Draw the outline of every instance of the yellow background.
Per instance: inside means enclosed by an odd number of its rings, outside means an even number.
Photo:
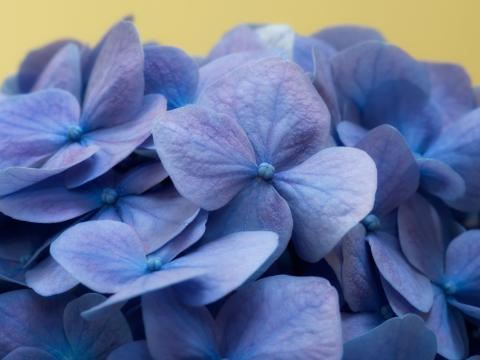
[[[480,0],[329,0],[163,0],[43,0],[0,0],[0,38],[1,44],[0,79],[15,72],[19,63],[28,50],[60,37],[74,37],[93,44],[110,25],[123,16],[131,14],[135,16],[137,25],[144,40],[156,40],[166,44],[178,46],[193,54],[205,54],[226,29],[243,22],[275,22],[290,23],[300,34],[308,34],[322,27],[337,24],[354,23],[372,26],[380,29],[389,40],[405,49],[417,58],[441,61],[457,62],[464,65],[470,73],[475,83],[480,84]]]

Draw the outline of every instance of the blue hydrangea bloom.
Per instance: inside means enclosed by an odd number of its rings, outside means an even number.
[[[101,302],[105,299],[103,295],[92,293],[83,295],[75,299],[72,295],[49,298],[42,297],[29,290],[19,290],[0,294],[0,320],[2,325],[0,329],[0,356],[5,359],[36,359],[43,360],[66,359],[75,359],[79,358],[91,360],[106,359],[110,352],[133,339],[127,322],[123,315],[117,310],[100,319],[89,321],[84,320],[81,316],[81,312]]]

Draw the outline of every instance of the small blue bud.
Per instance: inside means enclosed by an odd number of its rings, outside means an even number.
[[[275,171],[275,167],[273,165],[264,162],[259,165],[257,169],[257,176],[267,181],[271,180],[274,176]]]
[[[102,193],[101,198],[103,203],[105,204],[112,205],[116,202],[118,198],[118,194],[116,190],[111,188],[105,188]]]
[[[364,225],[368,232],[373,232],[379,230],[381,227],[381,222],[379,218],[375,215],[373,214],[369,214],[362,220],[362,224]]]
[[[70,127],[67,134],[68,138],[71,142],[77,142],[81,140],[83,133],[83,132],[82,128],[76,125],[71,127]]]
[[[157,258],[148,258],[147,261],[147,269],[149,272],[153,272],[161,270],[163,264],[161,260]]]

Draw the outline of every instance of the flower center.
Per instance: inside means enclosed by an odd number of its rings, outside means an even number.
[[[274,176],[275,172],[275,167],[268,163],[264,162],[259,165],[258,164],[257,172],[257,176],[267,181],[271,180]]]
[[[161,270],[163,264],[161,260],[157,258],[148,258],[147,261],[147,269],[149,272],[153,272]]]
[[[389,306],[385,305],[381,307],[379,311],[381,316],[386,320],[387,320],[395,316],[395,315]]]
[[[445,293],[445,294],[450,295],[451,295],[455,294],[457,290],[456,285],[452,280],[448,280],[442,284],[444,285],[442,286]]]
[[[67,133],[68,139],[72,142],[76,142],[80,141],[83,134],[83,132],[82,128],[76,125],[69,128]]]
[[[118,194],[116,190],[111,188],[105,188],[102,192],[101,198],[102,202],[109,205],[113,205],[117,200],[118,198]]]
[[[372,214],[368,214],[362,221],[362,223],[369,232],[373,232],[379,230],[381,226],[381,222],[379,218],[376,215]]]

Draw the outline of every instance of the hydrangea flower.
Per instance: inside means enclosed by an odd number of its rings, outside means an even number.
[[[234,233],[193,250],[182,256],[182,252],[195,243],[202,236],[195,227],[171,241],[152,254],[147,254],[141,241],[131,227],[121,222],[106,220],[99,220],[78,224],[65,231],[52,243],[50,250],[52,257],[77,280],[94,291],[114,294],[104,302],[88,312],[93,313],[113,305],[146,293],[180,284],[177,288],[185,295],[181,299],[189,304],[202,305],[218,300],[242,284],[256,273],[278,247],[278,235],[266,231]],[[224,271],[229,268],[234,271]]]
[[[163,97],[154,95],[143,97],[144,80],[143,75],[143,50],[134,26],[129,22],[120,22],[108,35],[96,59],[81,108],[78,99],[68,92],[55,89],[39,91],[32,94],[13,96],[3,100],[0,105],[0,147],[3,155],[0,162],[0,195],[6,195],[72,168],[66,175],[66,182],[69,187],[78,186],[104,173],[127,156],[149,136],[154,117],[166,107]],[[66,87],[81,88],[81,81],[78,50],[71,44],[55,55],[42,75],[43,82],[50,84],[56,80],[69,82]],[[66,64],[78,68],[78,76],[68,77],[63,76]]]
[[[250,62],[230,72],[202,92],[195,105],[181,108],[166,113],[158,119],[154,132],[154,141],[161,160],[179,192],[198,206],[210,211],[219,210],[211,215],[208,231],[214,238],[229,232],[264,229],[273,230],[279,234],[284,249],[293,228],[295,248],[302,258],[308,261],[317,261],[329,252],[349,229],[371,211],[376,185],[376,171],[374,163],[364,152],[357,149],[330,147],[329,116],[324,104],[307,78],[294,64],[274,58]],[[263,97],[255,96],[259,90]]]
[[[215,317],[204,307],[188,307],[180,303],[174,293],[164,292],[145,295],[142,300],[147,342],[135,345],[149,350],[143,350],[145,356],[141,359],[224,359],[254,359],[263,358],[286,359],[340,359],[342,350],[340,318],[338,308],[338,298],[335,289],[324,279],[317,277],[296,277],[281,275],[262,279],[244,287],[227,299]],[[110,359],[131,359],[139,351],[131,344],[127,344],[113,352]]]
[[[467,353],[468,342],[462,313],[475,319],[480,320],[480,285],[478,281],[480,274],[479,256],[480,252],[480,232],[473,230],[464,232],[453,239],[445,240],[439,216],[433,207],[420,195],[416,195],[400,207],[398,212],[399,232],[399,242],[392,238],[383,238],[372,247],[372,252],[381,273],[383,286],[392,309],[398,314],[417,313],[425,318],[426,324],[437,336],[438,353],[450,359],[463,358]],[[430,308],[421,310],[414,299],[426,299],[425,293],[429,295]]]
[[[80,316],[81,312],[104,301],[105,297],[99,294],[91,293],[83,295],[75,299],[71,296],[65,296],[46,298],[40,296],[29,290],[19,290],[0,294],[0,354],[5,359],[17,360],[24,359],[49,360],[60,359],[78,359],[95,360],[106,359],[111,352],[120,346],[131,341],[132,337],[127,321],[118,310],[113,311],[103,318],[87,321]]]
[[[416,61],[407,54],[395,46],[380,42],[364,42],[346,49],[334,56],[331,61],[334,82],[339,94],[338,104],[343,122],[337,126],[338,135],[344,144],[352,146],[366,134],[367,130],[386,123],[396,127],[402,134],[416,158],[421,174],[421,190],[439,197],[453,206],[462,209],[472,209],[480,207],[475,184],[470,179],[476,175],[478,157],[475,152],[480,123],[479,113],[473,110],[476,106],[472,89],[467,75],[459,67],[449,68],[444,65],[427,65]],[[455,83],[455,90],[448,86],[451,81]]]
[[[378,183],[374,206],[370,214],[365,217],[361,222],[349,231],[335,251],[328,258],[342,284],[343,293],[346,301],[353,311],[377,311],[383,304],[382,293],[377,280],[376,270],[372,265],[370,252],[368,248],[370,241],[382,241],[383,237],[397,236],[396,223],[396,209],[417,191],[420,176],[416,161],[400,133],[389,125],[382,125],[373,129],[358,142],[356,147],[365,151],[375,162],[378,174]]]

